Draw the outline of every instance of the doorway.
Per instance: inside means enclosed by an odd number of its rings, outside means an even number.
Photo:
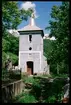
[[[32,61],[28,61],[27,64],[27,71],[29,75],[33,75],[33,62]]]

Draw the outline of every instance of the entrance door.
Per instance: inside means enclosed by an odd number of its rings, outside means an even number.
[[[33,75],[33,62],[32,61],[28,61],[27,64],[27,71],[29,75]]]

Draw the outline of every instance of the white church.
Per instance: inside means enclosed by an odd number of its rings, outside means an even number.
[[[34,19],[34,15],[33,17],[34,14],[32,14],[31,18],[30,16],[30,21],[28,25],[23,28],[18,30],[20,36],[19,37],[19,68],[23,69],[22,70],[22,72],[26,72],[30,75],[32,75],[36,73],[37,74],[41,74],[45,73],[49,74],[49,65],[47,64],[47,60],[45,56],[43,54],[43,41],[44,33],[42,29],[36,26]]]

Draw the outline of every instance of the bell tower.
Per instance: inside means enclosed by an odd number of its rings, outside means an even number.
[[[45,67],[44,63],[43,50],[43,37],[44,35],[43,30],[36,26],[34,18],[34,13],[33,13],[30,18],[30,21],[28,25],[23,28],[18,30],[19,34],[20,34],[19,41],[19,68],[22,68],[22,72],[26,72],[30,75],[34,74],[35,73],[40,74],[38,73],[43,73],[44,71],[44,65]]]

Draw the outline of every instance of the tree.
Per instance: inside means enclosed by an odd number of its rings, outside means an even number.
[[[20,10],[18,6],[18,2],[14,1],[6,1],[8,2],[4,1],[2,3],[2,22],[3,26],[2,24],[3,34],[5,29],[6,32],[6,29],[16,29],[18,25],[23,21],[21,20],[27,20],[28,19],[28,15],[29,17],[33,11],[32,9],[27,10],[27,11],[23,9]]]
[[[54,19],[49,21],[50,26],[48,27],[46,27],[46,29],[50,29],[50,37],[54,36],[56,39],[52,54],[51,55],[53,56],[53,60],[52,58],[51,62],[53,61],[55,61],[54,64],[55,64],[55,68],[53,68],[53,70],[57,68],[57,65],[60,65],[58,66],[61,73],[64,72],[62,73],[67,73],[68,71],[68,54],[69,40],[69,2],[62,2],[62,5],[60,6],[53,6],[52,9],[51,14],[51,18],[52,18]],[[53,64],[51,63],[51,67]]]
[[[18,2],[14,1],[3,1],[2,4],[2,32],[3,30],[2,34],[3,32],[2,43],[2,63],[6,63],[4,62],[6,61],[8,54],[13,62],[13,64],[16,64],[18,61],[18,57],[19,43],[19,38],[16,37],[12,35],[8,32],[8,29],[17,29],[18,26],[22,21],[23,20],[27,21],[28,17],[32,15],[30,14],[34,11],[31,9],[30,9],[26,11],[23,9],[20,10],[18,6]]]

